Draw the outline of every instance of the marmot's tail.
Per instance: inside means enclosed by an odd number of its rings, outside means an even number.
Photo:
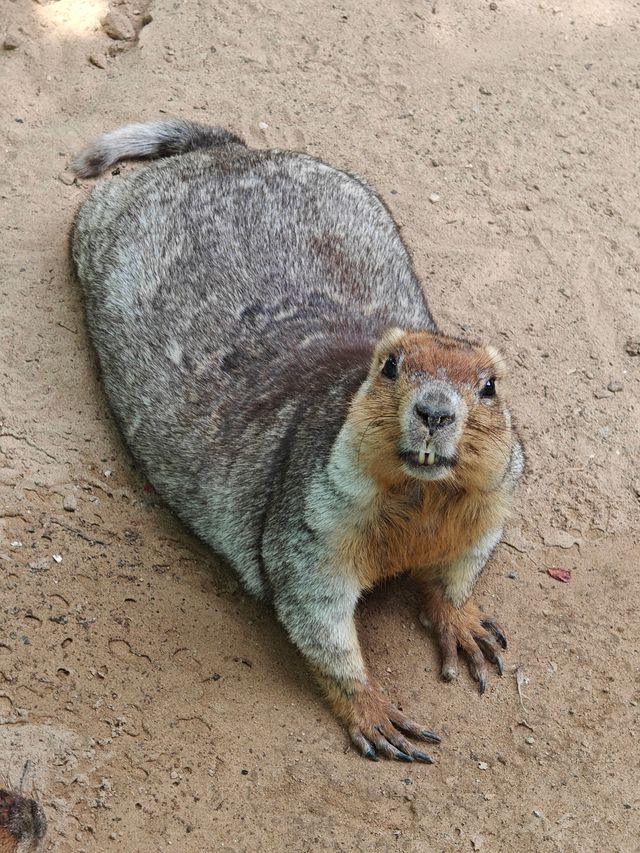
[[[242,139],[224,128],[207,126],[181,119],[169,119],[167,120],[131,124],[103,135],[94,143],[82,151],[72,164],[73,171],[80,177],[84,178],[97,176],[120,161],[128,159],[150,159],[185,153],[196,149],[229,144],[244,144]]]

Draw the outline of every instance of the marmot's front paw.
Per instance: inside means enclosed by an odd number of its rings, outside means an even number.
[[[372,760],[378,760],[379,755],[398,760],[410,762],[414,760],[430,764],[434,761],[431,756],[417,749],[404,735],[408,735],[419,740],[440,743],[440,737],[409,719],[389,702],[375,689],[370,689],[349,697],[349,733],[354,744],[364,756]]]
[[[496,665],[499,674],[503,675],[504,667],[500,651],[507,648],[507,639],[494,618],[484,617],[475,605],[468,602],[459,609],[444,601],[440,601],[437,606],[426,606],[420,617],[423,624],[434,629],[442,654],[442,677],[449,682],[458,676],[458,648],[468,656],[472,674],[479,684],[480,692],[484,694],[488,673],[486,660]]]

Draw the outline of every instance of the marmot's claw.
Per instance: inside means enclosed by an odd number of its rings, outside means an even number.
[[[434,760],[431,756],[415,749],[412,753],[412,757],[416,760],[428,764],[433,764]]]
[[[491,618],[482,620],[481,625],[495,637],[505,651],[507,647],[507,639],[503,632],[496,622],[494,618]]]
[[[441,737],[434,733],[428,730],[422,730],[418,736],[422,739],[435,743],[441,743]]]
[[[481,619],[475,606],[463,609],[451,611],[451,615],[436,624],[436,631],[442,655],[442,666],[441,673],[444,680],[451,681],[457,677],[459,652],[464,653],[468,659],[472,676],[478,683],[481,694],[485,692],[488,678],[487,662],[493,663],[501,677],[504,672],[504,663],[500,652],[507,644],[506,636],[493,618]]]
[[[441,674],[443,679],[449,682],[455,680],[458,676],[457,667],[449,663],[443,665]]]
[[[398,710],[385,703],[380,709],[384,716],[377,722],[369,724],[365,716],[359,727],[350,728],[351,740],[365,758],[376,761],[381,756],[391,759],[410,763],[416,761],[427,764],[433,764],[434,760],[430,755],[414,748],[413,744],[403,735],[402,731],[411,736],[436,743],[440,742],[439,736],[408,719]]]

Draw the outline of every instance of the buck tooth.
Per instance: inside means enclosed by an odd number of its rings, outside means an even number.
[[[418,461],[421,466],[425,464],[426,451],[424,447],[423,447],[419,450],[418,455]]]

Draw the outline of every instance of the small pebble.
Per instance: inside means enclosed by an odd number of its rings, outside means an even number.
[[[3,49],[7,51],[12,51],[17,49],[20,45],[20,40],[17,34],[12,30],[8,30],[4,38],[2,45]]]
[[[492,11],[496,11],[498,10],[498,6],[496,2],[490,2],[489,5],[489,9]]]
[[[93,53],[88,55],[87,59],[90,64],[100,69],[104,69],[106,66],[106,61],[105,57],[100,55],[101,54]]]
[[[640,356],[640,338],[631,338],[627,340],[625,347],[625,351],[628,355],[633,356]]]
[[[608,398],[612,396],[612,392],[606,389],[599,389],[594,392],[594,397],[597,399],[604,399]]]
[[[488,763],[484,762],[479,762],[478,764],[478,768],[481,770],[485,771],[489,769],[489,767]]]
[[[77,508],[77,502],[76,498],[72,495],[66,495],[63,500],[63,509],[68,512],[75,512]]]
[[[135,38],[135,30],[129,18],[122,12],[116,9],[112,9],[101,22],[104,32],[111,38],[115,40],[133,41]]]
[[[544,817],[544,815],[542,811],[537,809],[532,812],[535,817],[540,818]]]
[[[268,129],[269,129],[269,124],[261,120],[258,124],[259,129],[264,131]]]
[[[507,577],[510,579],[518,579],[519,576],[517,571],[512,571],[508,573]]]
[[[482,94],[488,96],[493,94],[491,90],[484,86],[480,86],[479,89],[480,94]]]
[[[63,172],[58,175],[58,179],[64,184],[68,186],[73,185],[75,181],[75,177],[71,174]]]
[[[526,744],[531,745],[535,743],[535,739],[533,736],[529,736],[525,738],[525,742]]]
[[[49,567],[50,563],[49,558],[43,557],[29,563],[29,567],[31,571],[35,573],[40,572],[47,571]]]
[[[58,554],[53,554],[52,556],[53,560],[57,563],[61,563],[63,558],[62,559],[62,555]]]
[[[440,199],[440,195],[436,193],[432,193],[429,197],[429,201],[433,204],[439,203]]]
[[[613,393],[621,392],[623,390],[623,386],[621,382],[613,380],[609,383],[607,387],[608,390]]]

